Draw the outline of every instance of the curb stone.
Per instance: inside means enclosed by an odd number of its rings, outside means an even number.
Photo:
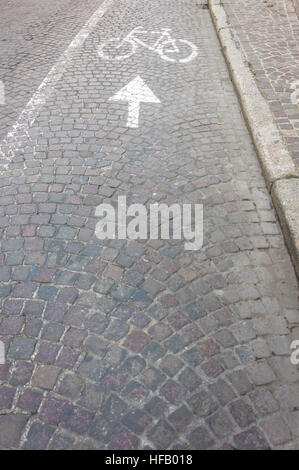
[[[294,4],[295,11],[298,17],[299,17],[299,0],[293,0],[293,4]]]
[[[211,15],[230,73],[233,83],[237,92],[242,110],[260,161],[264,177],[280,222],[284,236],[297,276],[299,276],[299,171],[286,146],[273,118],[270,108],[259,90],[254,77],[241,50],[239,42],[232,27],[228,21],[224,7],[220,0],[208,0]]]
[[[299,276],[298,270],[299,262],[299,195],[299,179],[295,178],[285,179],[276,181],[273,185],[271,193],[275,208],[276,208],[285,238],[291,254],[292,259],[296,268],[297,274]]]

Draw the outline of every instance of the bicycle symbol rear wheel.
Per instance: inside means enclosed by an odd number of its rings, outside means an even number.
[[[134,41],[130,41],[120,40],[120,38],[116,38],[105,41],[97,47],[97,51],[99,56],[106,60],[116,60],[118,61],[126,59],[132,56],[136,51],[137,45]]]

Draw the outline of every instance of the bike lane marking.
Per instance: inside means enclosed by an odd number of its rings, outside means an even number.
[[[64,52],[53,66],[39,87],[20,114],[12,129],[3,140],[0,144],[0,155],[6,157],[12,157],[14,153],[18,150],[18,137],[23,136],[28,136],[30,127],[33,125],[41,108],[46,102],[58,82],[77,51],[83,46],[86,40],[96,27],[99,21],[113,4],[115,0],[104,0],[100,7],[94,13],[87,22],[81,29]],[[2,149],[3,144],[6,144],[6,151]],[[9,150],[10,155],[7,155],[7,145]]]
[[[167,62],[182,64],[190,62],[198,56],[198,47],[188,40],[171,38],[171,28],[162,28],[161,31],[145,31],[142,26],[137,26],[121,40],[119,37],[106,39],[97,46],[97,55],[104,61],[121,62],[127,60],[137,52],[139,47],[143,47],[148,50],[157,53],[161,59]],[[139,75],[127,84],[107,101],[121,101],[128,102],[128,114],[126,126],[130,128],[139,128],[140,102],[155,103],[160,103],[160,101],[153,93]],[[118,51],[124,46],[128,45],[132,48],[131,52],[114,56],[105,53],[105,48],[111,49],[114,42],[114,51]],[[149,36],[155,34],[160,36],[152,46],[140,40],[140,34]],[[175,53],[180,55],[181,51],[178,45],[188,46],[188,56],[179,58],[170,56]]]
[[[137,50],[140,46],[151,51],[157,52],[162,59],[168,62],[188,63],[195,59],[198,54],[198,47],[190,41],[182,39],[175,39],[170,36],[171,28],[164,28],[160,31],[145,31],[142,26],[137,26],[126,36],[122,39],[118,38],[111,38],[100,43],[97,48],[98,56],[105,60],[114,60],[121,61],[130,58]],[[123,45],[129,44],[132,48],[132,52],[121,55],[115,57],[111,57],[104,52],[105,47],[107,47],[109,43],[113,43],[116,42],[115,48],[118,49]],[[190,54],[183,58],[177,59],[167,56],[167,53],[179,53],[180,49],[177,45],[178,43],[186,46],[191,50]],[[160,34],[160,36],[152,46],[143,42],[137,34],[155,35]],[[164,46],[167,46],[167,50],[163,52]]]
[[[128,110],[127,127],[134,128],[138,128],[139,125],[140,102],[149,103],[161,103],[159,99],[155,95],[152,91],[145,83],[140,76],[138,76],[131,81],[124,87],[109,99],[109,101],[123,101],[128,102]]]

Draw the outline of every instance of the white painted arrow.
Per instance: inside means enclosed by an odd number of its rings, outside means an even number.
[[[139,122],[140,102],[151,103],[160,103],[160,101],[154,94],[151,90],[145,83],[140,76],[138,76],[130,82],[124,87],[109,99],[109,101],[123,101],[128,102],[128,112],[127,127],[138,128]]]

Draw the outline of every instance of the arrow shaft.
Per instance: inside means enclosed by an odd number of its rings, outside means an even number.
[[[136,101],[129,101],[128,104],[128,112],[127,127],[136,128],[138,128],[139,122],[140,102]]]

